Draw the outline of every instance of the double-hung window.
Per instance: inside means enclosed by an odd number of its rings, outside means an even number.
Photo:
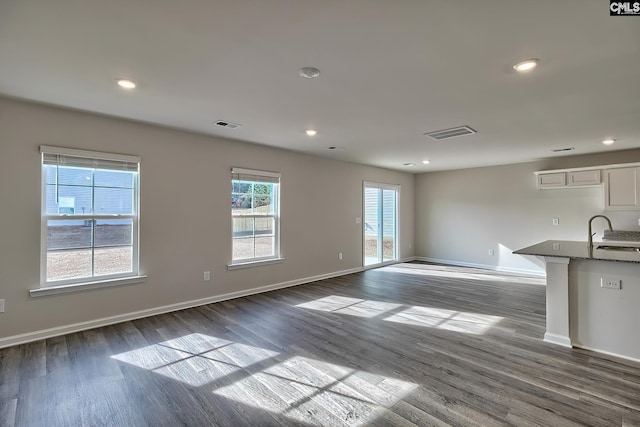
[[[232,173],[232,190],[231,194],[232,216],[232,265],[280,259],[279,233],[279,197],[280,177],[279,173],[233,168]]]
[[[42,238],[41,287],[94,282],[138,276],[138,243],[139,157],[46,146],[42,146],[42,204],[41,227]]]

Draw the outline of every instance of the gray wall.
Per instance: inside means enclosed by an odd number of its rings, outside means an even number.
[[[596,155],[561,157],[528,163],[420,174],[416,176],[416,256],[462,264],[483,266],[507,271],[511,270],[544,273],[544,263],[536,257],[513,255],[512,251],[546,240],[587,240],[587,220],[595,214],[604,213],[612,219],[614,228],[621,229],[638,230],[638,220],[640,212],[604,212],[604,187],[548,190],[537,190],[533,171],[565,168],[634,162],[640,162],[640,150],[628,150]],[[598,220],[594,224],[594,229],[601,235],[604,224]],[[559,226],[552,226],[553,217],[560,219]],[[495,256],[488,256],[488,249],[495,249]]]
[[[414,256],[414,175],[314,157],[292,152],[67,110],[0,98],[0,298],[6,299],[6,312],[0,315],[0,338],[239,291],[362,267],[361,225],[355,223],[355,216],[362,216],[362,181],[370,181],[400,185],[400,258]],[[141,273],[148,275],[147,283],[31,299],[27,291],[39,287],[40,245],[40,162],[39,148],[42,144],[141,156]],[[285,263],[231,271],[225,269],[231,257],[230,171],[233,166],[282,172],[281,221],[281,247]],[[212,271],[212,280],[204,283],[201,276],[206,269]],[[343,252],[343,261],[338,260],[337,252]]]

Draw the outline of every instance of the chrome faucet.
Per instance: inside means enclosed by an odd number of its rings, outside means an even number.
[[[593,256],[593,237],[596,233],[592,233],[592,223],[594,219],[599,217],[603,218],[607,221],[608,225],[610,231],[613,231],[612,226],[611,220],[607,217],[603,215],[595,215],[589,219],[588,226],[588,241],[589,257],[592,258]]]

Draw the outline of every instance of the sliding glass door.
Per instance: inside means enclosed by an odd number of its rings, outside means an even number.
[[[397,231],[398,227],[397,220],[399,187],[397,186],[365,182],[363,195],[364,205],[364,217],[363,226],[364,230],[363,249],[365,266],[373,266],[397,260]]]

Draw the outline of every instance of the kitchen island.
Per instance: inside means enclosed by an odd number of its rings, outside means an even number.
[[[595,242],[591,253],[587,241],[564,241],[550,240],[513,252],[519,254],[543,257],[546,265],[547,282],[546,297],[546,326],[545,341],[568,347],[579,347],[640,361],[640,251],[636,250],[639,243]],[[616,288],[618,282],[621,288]]]

